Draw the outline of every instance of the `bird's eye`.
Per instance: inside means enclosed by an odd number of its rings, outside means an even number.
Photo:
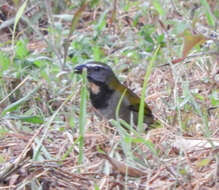
[[[100,69],[100,67],[94,67],[95,72],[96,71],[99,71]]]

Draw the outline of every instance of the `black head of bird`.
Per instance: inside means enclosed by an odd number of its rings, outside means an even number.
[[[100,83],[106,83],[110,81],[111,79],[115,77],[115,76],[111,68],[107,65],[103,63],[97,62],[90,62],[83,64],[79,65],[74,68],[75,73],[77,73],[81,74],[83,69],[87,69],[87,77],[89,82]]]
[[[133,92],[119,81],[114,73],[111,68],[107,65],[103,63],[99,62],[92,61],[84,64],[80,64],[74,68],[74,72],[80,74],[82,73],[83,69],[87,69],[87,77],[89,84],[90,97],[92,105],[97,109],[97,115],[105,117],[107,119],[116,119],[116,111],[118,103],[123,95],[124,93],[119,109],[119,117],[129,123],[133,120],[134,124],[137,124],[139,107],[140,105],[140,98]],[[151,125],[154,121],[154,119],[151,110],[145,102],[144,107],[144,123]]]

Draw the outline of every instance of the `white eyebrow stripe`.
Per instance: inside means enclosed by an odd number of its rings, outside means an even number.
[[[90,63],[86,65],[89,67],[99,67],[104,68],[106,67],[98,64],[92,63]]]

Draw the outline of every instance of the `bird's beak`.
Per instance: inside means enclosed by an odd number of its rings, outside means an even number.
[[[81,65],[76,65],[74,68],[74,72],[78,74],[82,74],[83,69],[87,68],[87,65],[85,64],[79,64]]]

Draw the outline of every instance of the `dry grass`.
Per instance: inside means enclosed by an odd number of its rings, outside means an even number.
[[[41,125],[4,116],[0,121],[1,132],[0,147],[0,159],[1,163],[0,178],[0,189],[102,189],[145,189],[149,190],[162,189],[192,190],[205,189],[219,189],[219,129],[219,117],[218,106],[213,106],[211,97],[214,92],[218,96],[219,82],[218,78],[219,70],[219,54],[209,54],[191,58],[177,64],[161,65],[168,63],[173,59],[180,57],[179,51],[182,46],[182,41],[173,31],[176,26],[167,22],[175,19],[179,22],[185,19],[182,15],[176,13],[172,4],[163,6],[169,10],[167,21],[156,12],[152,5],[148,10],[152,11],[144,14],[136,6],[132,6],[126,11],[117,6],[115,21],[110,11],[106,16],[105,21],[108,25],[96,37],[92,23],[97,21],[104,13],[105,4],[99,3],[95,9],[88,8],[83,12],[76,29],[70,38],[79,45],[71,45],[68,51],[73,54],[73,58],[68,57],[67,66],[71,68],[71,64],[80,63],[88,59],[100,59],[109,63],[122,81],[140,96],[147,63],[153,53],[145,50],[152,44],[140,44],[144,40],[140,34],[142,26],[152,24],[156,34],[165,34],[165,46],[161,47],[147,87],[146,101],[152,109],[155,116],[161,123],[161,128],[151,130],[146,134],[125,134],[112,127],[105,121],[101,121],[95,116],[93,108],[88,103],[87,112],[87,123],[85,127],[83,154],[83,162],[79,163],[79,153],[80,133],[79,129],[80,89],[81,81],[74,75],[63,69],[63,65],[59,65],[57,55],[50,54],[48,44],[44,41],[36,43],[36,34],[31,34],[32,41],[28,43],[29,50],[33,51],[38,56],[48,56],[52,61],[41,69],[32,67],[28,72],[24,69],[20,77],[8,76],[2,73],[1,96],[6,99],[0,106],[1,113],[9,105],[19,100],[41,83],[40,89],[17,110],[11,113],[20,114],[42,114],[44,121]],[[188,12],[189,2],[180,5],[184,12]],[[208,48],[204,47],[195,49],[199,52],[202,48],[207,51],[216,48],[212,45]],[[63,21],[63,31],[68,28],[71,22]],[[22,84],[12,96],[6,96],[20,84]],[[89,58],[89,52],[92,47],[97,48]],[[135,28],[131,23],[139,16]],[[67,8],[60,13],[73,13]],[[59,34],[49,33],[50,39]],[[207,25],[206,20],[200,19],[201,24]],[[12,66],[8,70],[15,73]],[[60,45],[53,47],[59,50]],[[211,6],[213,11],[214,0]],[[167,29],[163,28],[162,21]],[[61,39],[62,33],[57,36]],[[9,48],[5,46],[2,51]],[[83,42],[86,38],[89,42]],[[99,39],[93,41],[95,37]],[[28,79],[23,78],[28,75]],[[79,46],[83,48],[76,49]]]

